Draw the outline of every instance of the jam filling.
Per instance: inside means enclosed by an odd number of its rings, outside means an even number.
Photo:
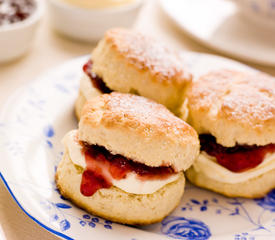
[[[92,67],[93,63],[92,60],[90,60],[83,66],[83,70],[89,77],[94,87],[98,89],[100,92],[105,93],[111,93],[112,91],[112,90],[108,88],[103,80],[93,72],[92,71]]]
[[[30,16],[34,10],[36,6],[34,1],[32,0],[0,0],[0,26],[14,23],[19,22],[24,20]]]
[[[216,158],[218,163],[229,170],[233,172],[243,172],[250,169],[257,167],[261,163],[262,163],[267,153],[271,153],[275,152],[275,144],[269,144],[264,146],[250,145],[237,145],[233,147],[225,147],[217,143],[216,144],[216,139],[214,136],[207,134],[200,135],[201,151],[205,151],[207,154]]]
[[[120,155],[115,155],[111,154],[108,150],[103,147],[95,145],[90,145],[84,144],[83,151],[85,155],[86,166],[87,166],[82,175],[82,180],[80,189],[81,193],[85,196],[91,196],[98,190],[102,188],[110,188],[112,185],[112,178],[116,180],[120,180],[126,178],[127,174],[131,172],[136,173],[138,179],[145,181],[148,180],[154,180],[165,179],[175,173],[171,167],[150,167],[140,163],[135,162]]]

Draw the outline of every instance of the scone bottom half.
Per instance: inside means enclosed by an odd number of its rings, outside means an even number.
[[[109,94],[104,94],[94,98],[86,103],[82,112],[78,130],[71,131],[64,137],[65,153],[62,160],[57,169],[56,178],[57,185],[62,195],[70,200],[80,207],[91,213],[119,223],[143,225],[160,221],[172,211],[179,203],[184,191],[185,181],[183,170],[188,169],[198,154],[199,146],[197,134],[188,124],[176,117],[162,105],[148,99],[138,96],[113,92]]]
[[[94,193],[92,196],[86,197],[80,191],[80,187],[82,179],[81,169],[73,164],[67,153],[66,152],[58,167],[56,175],[56,180],[57,186],[62,196],[71,201],[77,206],[85,210],[91,214],[116,222],[124,224],[137,225],[145,225],[155,223],[160,221],[176,208],[179,203],[184,192],[185,180],[184,176],[181,172],[177,180],[166,185],[152,194],[134,194],[128,193],[114,186],[107,188],[103,188]]]

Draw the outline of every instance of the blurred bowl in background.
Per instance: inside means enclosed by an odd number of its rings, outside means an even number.
[[[87,42],[93,42],[97,41],[102,38],[102,37],[107,30],[114,27],[130,27],[134,22],[144,1],[142,0],[136,0],[131,3],[125,5],[107,8],[96,9],[94,8],[83,8],[69,4],[60,0],[48,0],[48,12],[50,17],[50,21],[54,29],[63,34],[73,39],[79,40]]]
[[[274,30],[275,32],[275,0],[230,0],[234,2],[235,2],[240,11],[240,13],[244,15],[250,21],[258,26]]]
[[[23,55],[30,48],[39,22],[42,17],[44,10],[44,4],[43,0],[33,0],[35,4],[35,7],[32,13],[25,19],[21,21],[16,22],[3,25],[0,25],[0,63],[1,63],[13,60]]]

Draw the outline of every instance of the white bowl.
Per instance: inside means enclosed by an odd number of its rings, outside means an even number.
[[[87,9],[78,7],[65,3],[60,0],[48,0],[48,4],[50,20],[52,25],[56,30],[65,35],[74,39],[89,42],[94,42],[100,39],[108,29],[115,27],[130,27],[134,22],[142,5],[143,0],[137,0],[132,3],[118,7],[107,8],[101,9]]]
[[[39,21],[43,15],[44,5],[43,0],[35,0],[36,6],[35,10],[29,17],[22,21],[16,23],[0,26],[0,62],[7,62],[19,57],[25,53],[31,46],[33,37]]]
[[[233,0],[231,1],[235,2],[241,13],[249,20],[254,24],[261,27],[275,30],[275,1],[273,0],[252,0],[254,1],[248,0]]]

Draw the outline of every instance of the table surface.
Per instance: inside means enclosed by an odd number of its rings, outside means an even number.
[[[0,66],[1,85],[0,86],[0,107],[14,90],[19,87],[24,85],[37,76],[51,68],[56,66],[69,59],[82,55],[90,53],[94,46],[93,44],[75,42],[61,36],[53,31],[50,27],[47,20],[47,16],[45,16],[39,28],[32,48],[27,55],[16,61],[6,64]],[[147,0],[146,4],[142,10],[133,28],[152,34],[159,39],[169,44],[170,46],[180,50],[189,50],[217,54],[219,54],[198,44],[188,37],[176,26],[165,15],[160,8],[156,0]],[[52,239],[59,239],[40,227],[22,212],[10,195],[0,180],[0,239],[15,240],[28,240],[37,239],[41,240]],[[275,76],[275,68],[256,65],[246,63],[252,66]],[[5,159],[0,160],[5,162]]]

